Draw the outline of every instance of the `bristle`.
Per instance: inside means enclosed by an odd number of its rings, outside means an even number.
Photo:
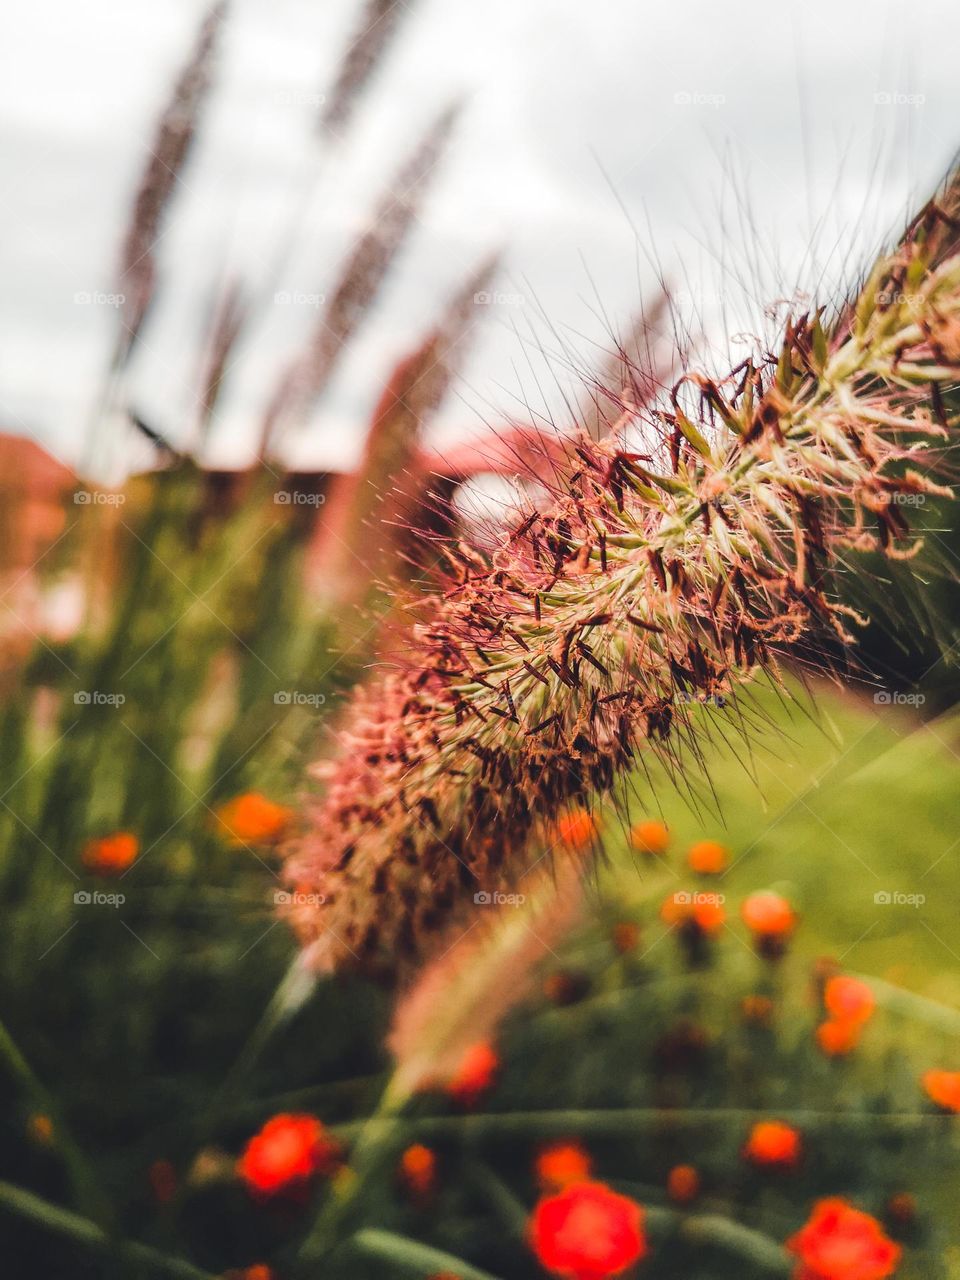
[[[694,728],[684,710],[689,699],[720,699],[759,669],[776,678],[778,657],[801,652],[827,631],[849,645],[850,613],[831,590],[830,572],[852,551],[878,550],[897,558],[913,551],[904,496],[946,492],[925,474],[936,459],[931,446],[951,434],[934,420],[927,388],[960,378],[960,348],[953,343],[953,325],[960,321],[960,256],[943,261],[926,251],[927,221],[894,254],[879,263],[857,304],[853,329],[827,340],[815,315],[789,321],[780,347],[719,381],[690,373],[676,385],[665,408],[638,416],[635,425],[650,443],[644,457],[624,451],[619,436],[577,442],[577,471],[566,475],[522,535],[507,536],[490,555],[463,548],[467,571],[435,599],[429,623],[414,630],[405,669],[382,676],[358,696],[348,721],[351,746],[336,766],[316,829],[290,852],[288,870],[296,883],[315,885],[326,905],[295,912],[294,922],[318,963],[330,967],[430,950],[441,922],[457,912],[468,890],[513,879],[562,807],[608,792],[645,751],[675,767]],[[889,289],[908,263],[911,291]],[[370,888],[374,878],[387,888],[390,911]]]

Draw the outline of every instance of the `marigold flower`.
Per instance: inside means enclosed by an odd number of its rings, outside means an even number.
[[[557,838],[571,849],[581,850],[590,846],[599,834],[599,825],[595,817],[584,809],[574,809],[559,818],[556,825]]]
[[[744,1157],[753,1163],[759,1165],[787,1168],[795,1166],[799,1159],[801,1148],[800,1134],[792,1127],[782,1121],[764,1121],[754,1124],[743,1150]]]
[[[667,1192],[670,1199],[679,1204],[686,1204],[696,1199],[700,1189],[700,1177],[698,1172],[692,1165],[678,1165],[670,1170],[667,1179]]]
[[[722,872],[728,866],[730,859],[730,851],[725,845],[713,840],[704,840],[694,844],[688,851],[688,863],[691,869],[700,874],[716,874]]]
[[[492,1087],[500,1066],[500,1059],[490,1043],[485,1041],[472,1045],[464,1054],[456,1071],[446,1085],[448,1095],[462,1104],[468,1106],[475,1104],[480,1096]]]
[[[249,1142],[238,1164],[238,1173],[252,1191],[267,1195],[276,1194],[295,1184],[301,1184],[316,1175],[332,1172],[339,1153],[339,1146],[328,1134],[320,1121],[309,1114],[279,1114],[268,1121]]]
[[[797,917],[789,901],[781,895],[768,889],[751,893],[741,904],[741,917],[751,932],[759,937],[789,937],[796,927]]]
[[[863,981],[857,978],[844,975],[828,978],[824,990],[824,1005],[835,1020],[864,1024],[871,1016],[874,1010],[876,1001],[872,989]]]
[[[630,836],[632,846],[640,852],[652,855],[661,855],[665,853],[669,845],[669,831],[667,825],[659,820],[647,820],[634,825],[631,831]]]
[[[620,1274],[646,1254],[648,1247],[644,1229],[644,1210],[640,1205],[598,1182],[578,1182],[556,1195],[540,1201],[533,1213],[530,1225],[530,1241],[534,1252],[544,1268],[568,1280],[602,1280]]]
[[[433,1191],[436,1181],[436,1155],[431,1149],[421,1144],[414,1144],[406,1149],[402,1154],[399,1165],[399,1175],[406,1188],[416,1197],[426,1197]]]
[[[960,1112],[960,1072],[954,1072],[934,1069],[926,1072],[922,1078],[922,1086],[928,1097],[939,1107],[954,1112]]]
[[[545,1190],[562,1189],[576,1182],[582,1182],[589,1178],[592,1167],[591,1157],[579,1143],[557,1143],[546,1148],[538,1155],[535,1166],[538,1181]]]
[[[894,1273],[901,1255],[901,1248],[887,1237],[880,1223],[870,1215],[857,1209],[841,1198],[827,1198],[817,1202],[806,1225],[786,1242],[786,1248],[801,1259],[795,1280],[883,1280]]]
[[[273,843],[285,833],[292,816],[292,810],[273,802],[258,792],[248,792],[235,797],[218,808],[216,815],[221,831],[231,843],[239,845]]]
[[[863,1024],[847,1019],[831,1018],[819,1025],[816,1030],[816,1039],[821,1050],[828,1056],[834,1057],[847,1055],[859,1044]]]
[[[129,867],[138,855],[140,846],[138,837],[132,832],[122,831],[88,841],[84,847],[82,854],[82,863],[87,870],[95,874],[105,876],[118,875]]]

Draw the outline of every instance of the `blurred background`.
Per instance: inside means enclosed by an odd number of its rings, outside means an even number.
[[[726,335],[761,329],[764,308],[779,297],[850,279],[918,193],[928,193],[952,159],[960,98],[953,59],[960,13],[941,1],[924,10],[938,37],[924,44],[922,60],[902,34],[902,8],[889,1],[795,10],[744,0],[721,9],[702,0],[659,6],[568,0],[488,0],[481,13],[465,0],[399,0],[394,4],[236,0],[226,17],[213,60],[211,92],[156,234],[157,295],[126,373],[125,399],[173,444],[188,444],[197,419],[198,357],[216,300],[231,281],[250,303],[204,445],[204,457],[223,466],[249,463],[276,382],[313,327],[339,267],[415,145],[445,108],[461,109],[393,268],[320,398],[286,426],[275,447],[293,465],[328,470],[352,467],[387,371],[486,253],[504,251],[495,300],[472,315],[462,378],[429,427],[438,441],[462,438],[496,417],[557,410],[565,361],[541,358],[566,344],[587,362],[657,289],[659,273],[671,284],[679,321],[726,348]],[[48,0],[11,21],[0,93],[4,171],[0,227],[5,285],[0,303],[6,339],[0,357],[0,428],[38,438],[60,458],[111,478],[151,460],[128,431],[107,431],[93,450],[88,439],[116,331],[119,246],[160,115],[206,9],[201,0],[156,5]],[[367,84],[337,85],[344,53],[378,53]]]

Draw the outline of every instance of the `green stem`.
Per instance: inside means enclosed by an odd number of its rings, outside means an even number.
[[[835,1111],[734,1108],[673,1110],[649,1109],[570,1110],[494,1113],[482,1115],[428,1117],[394,1122],[395,1131],[421,1139],[449,1135],[460,1136],[466,1139],[489,1136],[504,1137],[534,1137],[567,1134],[617,1135],[632,1130],[655,1128],[666,1130],[694,1125],[750,1123],[759,1116],[771,1115],[809,1129],[886,1125],[907,1130],[951,1122],[953,1117],[919,1111],[894,1113],[874,1112],[847,1113]],[[356,1121],[330,1127],[335,1136],[348,1139],[365,1128],[367,1121]]]
[[[498,1280],[492,1274],[474,1267],[455,1256],[394,1233],[378,1229],[363,1229],[352,1237],[350,1243],[362,1252],[388,1261],[419,1276],[428,1276],[445,1272],[454,1274],[461,1280]]]
[[[0,1020],[0,1060],[6,1064],[15,1080],[19,1082],[35,1109],[54,1118],[53,1144],[59,1152],[67,1170],[72,1191],[78,1205],[100,1224],[108,1223],[112,1216],[108,1199],[102,1191],[95,1173],[59,1116],[55,1101],[35,1074],[4,1023]]]
[[[114,1239],[106,1230],[93,1221],[64,1209],[12,1184],[0,1181],[0,1206],[59,1235],[65,1236],[92,1249],[107,1252],[118,1258],[140,1266],[145,1266],[160,1274],[183,1280],[217,1280],[212,1274],[196,1267],[185,1260],[168,1256],[148,1246],[134,1242]]]

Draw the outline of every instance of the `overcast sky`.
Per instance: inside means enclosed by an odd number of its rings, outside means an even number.
[[[296,294],[322,293],[385,180],[431,118],[454,97],[466,103],[452,146],[380,308],[345,361],[316,415],[287,441],[291,459],[320,466],[350,464],[390,364],[414,345],[444,300],[488,249],[508,248],[499,304],[479,308],[471,358],[435,429],[442,440],[557,397],[530,351],[556,345],[551,325],[588,361],[598,341],[656,292],[656,262],[674,283],[683,309],[701,309],[709,335],[760,331],[763,303],[822,284],[824,296],[851,277],[909,204],[942,176],[960,141],[960,6],[939,0],[914,9],[883,0],[777,5],[751,0],[672,0],[668,5],[621,0],[409,0],[402,30],[339,151],[314,133],[315,100],[328,86],[362,8],[361,0],[234,0],[217,68],[215,92],[157,255],[166,290],[133,372],[131,394],[140,411],[176,440],[186,439],[196,410],[199,335],[213,283],[225,269],[257,282],[286,225],[292,196],[322,162],[305,238],[276,286]],[[78,458],[116,319],[110,306],[76,303],[76,294],[111,291],[118,245],[155,123],[206,6],[196,0],[40,0],[8,9],[0,84],[1,428],[34,435],[68,460]],[[309,305],[268,305],[228,384],[211,445],[218,459],[241,462],[249,452],[273,378],[313,322]]]

